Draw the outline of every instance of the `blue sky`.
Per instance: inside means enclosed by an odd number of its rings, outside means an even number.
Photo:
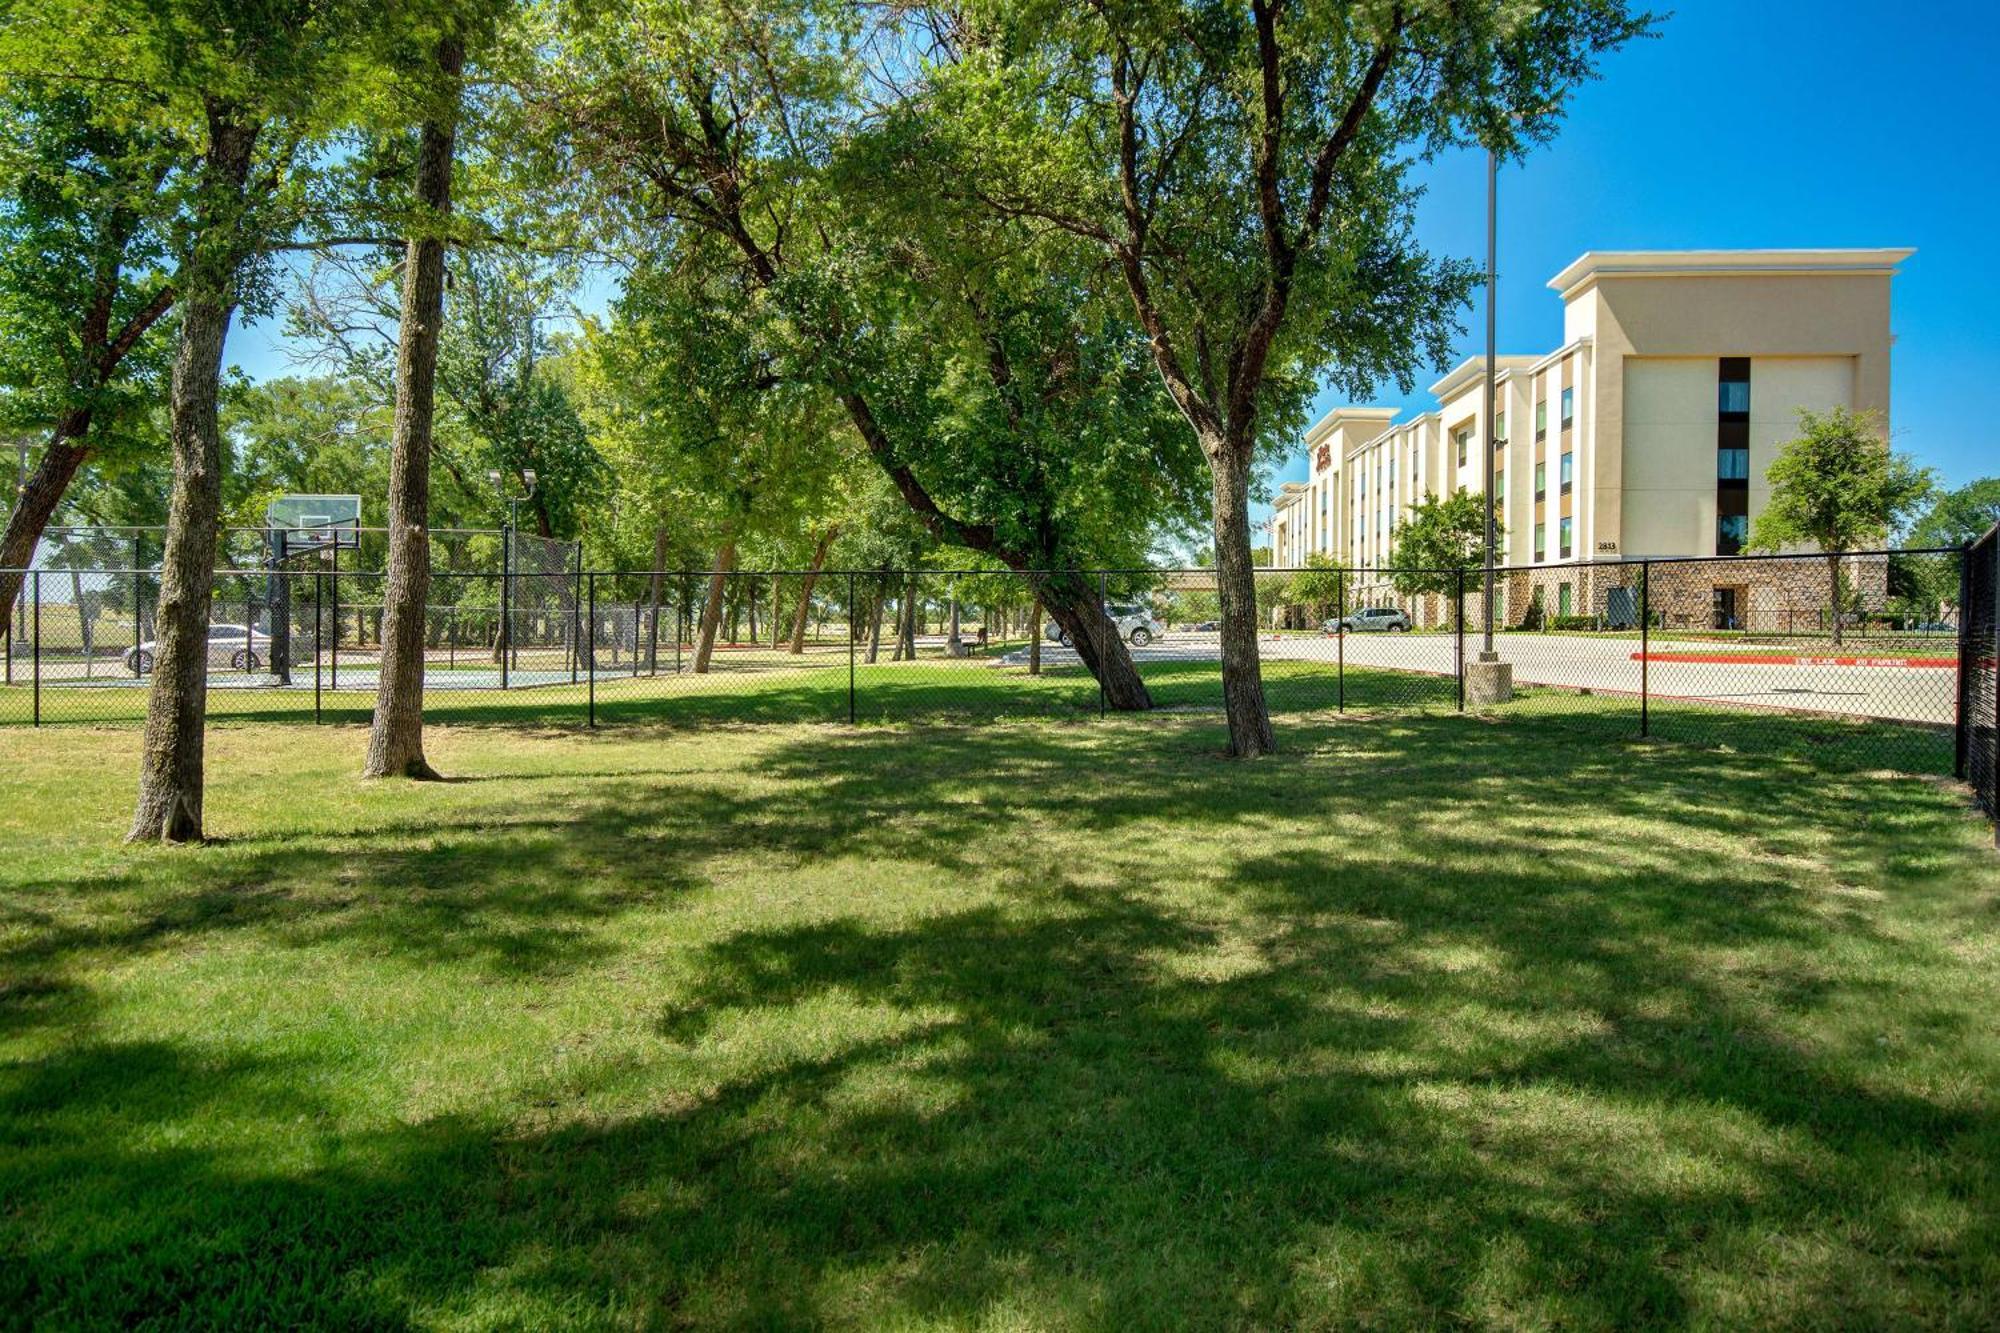
[[[1666,20],[1659,35],[1611,57],[1603,80],[1582,89],[1557,140],[1502,173],[1499,233],[1499,350],[1542,353],[1561,343],[1561,306],[1546,279],[1587,249],[1874,246],[1915,246],[1893,288],[1892,426],[1896,442],[1953,485],[2000,472],[2000,417],[1990,406],[2000,364],[2000,156],[1991,134],[1993,90],[2000,81],[2000,12],[1970,0],[1687,0]],[[1478,259],[1484,250],[1484,158],[1457,152],[1425,167],[1418,236],[1434,252]],[[288,372],[273,321],[233,334],[229,358],[257,377]],[[1409,390],[1381,385],[1371,401],[1418,411],[1428,408],[1426,374]],[[1452,363],[1482,347],[1483,308],[1469,309]],[[1304,477],[1302,450],[1278,479]],[[1314,415],[1339,404],[1342,396],[1326,391]]]
[[[1892,288],[1892,431],[1895,442],[1953,485],[2000,472],[2000,418],[1989,407],[2000,366],[2000,152],[1992,137],[1994,91],[2000,81],[2000,16],[1988,5],[1910,0],[1900,4],[1837,0],[1688,0],[1663,24],[1660,36],[1621,50],[1577,97],[1558,139],[1500,174],[1498,343],[1500,352],[1548,352],[1561,342],[1561,304],[1544,283],[1587,249],[1915,246]],[[1419,238],[1432,251],[1484,260],[1484,156],[1460,152],[1426,167]],[[1414,411],[1428,410],[1427,375],[1408,391],[1380,385],[1373,401]],[[1483,305],[1468,311],[1452,363],[1483,350]],[[1303,480],[1307,467],[1301,450],[1277,476]],[[1345,400],[1329,390],[1315,404],[1315,417]]]

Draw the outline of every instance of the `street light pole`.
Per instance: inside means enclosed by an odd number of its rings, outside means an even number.
[[[1488,147],[1485,366],[1484,403],[1485,436],[1484,463],[1485,516],[1482,660],[1496,661],[1493,626],[1495,571],[1497,536],[1494,456],[1498,442],[1495,427],[1496,393],[1496,272],[1497,232],[1497,152]]]

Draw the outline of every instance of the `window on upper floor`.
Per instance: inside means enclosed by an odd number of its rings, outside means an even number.
[[[1534,498],[1539,501],[1545,499],[1546,489],[1546,462],[1536,462],[1534,476]]]
[[[1535,523],[1534,528],[1534,541],[1533,556],[1536,561],[1546,560],[1546,523]]]
[[[1750,410],[1750,392],[1751,374],[1750,359],[1743,357],[1720,358],[1718,369],[1718,412],[1723,420],[1747,420]]]
[[[1747,448],[1723,448],[1718,450],[1717,476],[1719,480],[1742,480],[1747,481],[1749,473],[1749,452]]]
[[[1456,454],[1457,465],[1461,467],[1465,466],[1468,460],[1469,445],[1472,432],[1468,426],[1459,428],[1453,432],[1452,437]]]
[[[1569,558],[1572,553],[1572,518],[1568,516],[1562,516],[1559,522],[1559,553],[1561,558]]]
[[[1535,406],[1535,434],[1538,441],[1545,438],[1547,427],[1547,404],[1545,399],[1537,402]]]
[[[1504,410],[1496,412],[1494,419],[1494,444],[1497,449],[1506,443],[1506,433],[1507,415]]]
[[[1560,407],[1560,418],[1561,426],[1566,429],[1573,425],[1574,415],[1574,387],[1566,387],[1561,390]]]
[[[1717,516],[1717,542],[1716,555],[1733,555],[1740,554],[1747,539],[1748,519],[1746,515],[1732,515],[1727,514]]]
[[[1559,474],[1560,489],[1562,494],[1567,494],[1571,493],[1573,481],[1573,452],[1565,452],[1560,455]]]

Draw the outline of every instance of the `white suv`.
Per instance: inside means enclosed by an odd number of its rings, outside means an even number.
[[[1115,624],[1121,637],[1135,647],[1145,647],[1165,633],[1165,626],[1146,605],[1106,604],[1105,613]],[[1066,647],[1070,644],[1068,632],[1052,619],[1045,628],[1045,638]]]
[[[1407,632],[1412,628],[1409,616],[1404,611],[1392,606],[1380,606],[1360,609],[1341,620],[1329,620],[1323,628],[1328,632],[1363,632],[1368,631]]]
[[[210,624],[207,634],[207,659],[210,666],[226,665],[239,670],[258,670],[269,657],[271,639],[267,634],[239,624]],[[154,669],[157,653],[157,641],[147,641],[128,650],[124,656],[125,665],[137,675],[150,674]]]

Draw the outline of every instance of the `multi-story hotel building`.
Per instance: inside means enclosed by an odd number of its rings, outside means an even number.
[[[1484,490],[1483,441],[1493,440],[1496,504],[1504,532],[1498,561],[1523,571],[1502,584],[1514,620],[1537,587],[1549,614],[1600,614],[1610,578],[1594,577],[1593,564],[1635,559],[1736,554],[1769,491],[1764,475],[1780,444],[1797,434],[1799,408],[1873,410],[1888,427],[1891,278],[1908,249],[1587,252],[1548,282],[1564,303],[1564,343],[1546,354],[1499,357],[1493,429],[1484,422],[1484,358],[1469,358],[1429,388],[1439,407],[1406,422],[1384,407],[1341,407],[1326,414],[1306,432],[1309,480],[1280,487],[1269,532],[1275,564],[1298,567],[1316,552],[1359,572],[1355,596],[1366,597],[1389,553],[1394,529],[1425,494]],[[1776,566],[1708,566],[1717,620],[1742,622],[1752,607],[1791,595],[1751,585],[1756,578],[1777,579]]]

